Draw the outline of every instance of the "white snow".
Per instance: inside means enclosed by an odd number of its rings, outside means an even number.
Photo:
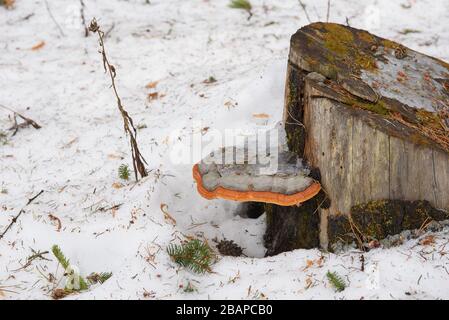
[[[228,0],[153,0],[147,5],[144,0],[85,0],[87,22],[95,16],[105,32],[113,26],[106,41],[109,59],[116,66],[118,91],[136,124],[148,127],[139,130],[138,141],[151,173],[138,183],[121,181],[116,173],[120,163],[130,164],[130,150],[107,76],[104,72],[95,35],[85,38],[81,27],[79,1],[48,1],[52,14],[63,30],[64,37],[49,15],[43,0],[17,0],[14,10],[0,9],[0,103],[16,110],[41,124],[43,129],[23,128],[0,149],[0,233],[30,198],[43,188],[44,194],[27,207],[18,221],[0,242],[0,299],[49,298],[54,285],[45,278],[51,273],[61,280],[61,269],[51,254],[46,255],[53,261],[36,260],[27,268],[19,270],[32,250],[47,251],[56,243],[85,276],[92,272],[110,271],[114,274],[109,280],[69,299],[246,299],[368,299],[449,298],[448,229],[435,234],[435,244],[419,245],[415,239],[393,249],[377,249],[365,254],[365,272],[360,270],[360,252],[352,251],[337,255],[313,250],[299,250],[264,259],[263,239],[265,215],[253,221],[236,215],[239,204],[220,200],[208,201],[197,195],[190,168],[202,155],[175,156],[177,148],[185,151],[192,133],[203,129],[205,140],[214,130],[258,128],[261,124],[257,114],[270,115],[264,126],[271,127],[282,119],[283,89],[290,35],[308,22],[297,1],[252,0],[254,15],[248,22],[246,12],[227,8]],[[449,40],[447,34],[449,3],[443,0],[363,1],[331,1],[330,22],[345,23],[347,17],[351,25],[403,43],[411,48],[449,61]],[[214,273],[198,276],[171,263],[165,249],[170,243],[182,241],[186,236],[200,237],[212,244],[215,237],[231,239],[243,247],[247,257],[235,258],[223,257],[213,267]],[[314,21],[325,19],[327,0],[304,0]],[[328,270],[339,272],[349,285],[347,289],[338,294],[330,287],[325,275]],[[0,130],[5,131],[11,126],[10,112],[0,109]],[[190,282],[198,290],[187,294],[179,287]],[[416,29],[421,32],[401,36],[399,30]],[[159,92],[159,99],[148,101],[147,94]],[[42,41],[46,43],[39,51],[30,49]],[[148,89],[146,84],[158,80],[156,88]],[[59,232],[53,216],[60,219],[62,228]],[[202,83],[211,76],[218,80],[214,83]]]

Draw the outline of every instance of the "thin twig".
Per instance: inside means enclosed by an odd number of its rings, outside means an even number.
[[[33,249],[31,249],[32,253],[27,259],[26,263],[21,267],[19,269],[13,270],[11,271],[15,272],[25,269],[31,265],[34,260],[39,259],[45,260],[48,261],[52,261],[43,256],[49,253],[49,251],[43,251],[45,252],[37,251],[37,252]]]
[[[331,2],[332,1],[328,0],[327,5],[327,9],[326,22],[329,22],[330,14],[330,6]]]
[[[310,22],[308,23],[312,23],[312,22],[309,16],[307,11],[306,6],[301,0],[298,0],[300,5],[302,8],[305,14],[307,19]]]
[[[57,27],[61,35],[61,36],[65,37],[65,33],[63,31],[61,27],[56,20],[53,15],[50,8],[47,0],[45,0],[46,8],[49,14],[51,19],[52,19],[54,23]]]
[[[80,0],[80,13],[82,25],[84,29],[84,36],[87,37],[88,37],[89,33],[88,27],[86,23],[84,9],[85,11],[85,4],[83,0]]]
[[[349,214],[348,219],[349,223],[353,234],[356,238],[358,242],[359,248],[361,251],[366,252],[366,251],[363,244],[363,239],[365,239],[366,238],[357,226],[353,221],[351,216]],[[360,233],[360,237],[359,235]]]
[[[294,119],[295,123],[286,123],[289,124],[293,124],[303,127],[305,130],[305,128],[304,124],[299,121],[299,120],[294,117],[293,116],[288,109],[286,109],[288,114],[292,119],[293,121]]]
[[[14,118],[13,119],[14,123],[12,127],[8,129],[10,130],[14,130],[13,136],[15,135],[20,128],[22,128],[26,127],[30,125],[34,127],[36,129],[40,129],[41,127],[40,125],[33,120],[23,115],[12,109],[1,104],[0,103],[0,107],[4,109],[13,113],[14,114]],[[18,124],[16,118],[17,116],[24,120],[25,122],[21,124]]]
[[[8,225],[4,231],[0,236],[0,240],[4,237],[7,232],[12,226],[15,222],[16,223],[21,214],[25,212],[24,209],[30,204],[44,192],[44,190],[41,190],[40,192],[31,198],[30,198],[26,204],[12,220],[10,224]]]
[[[110,35],[112,31],[113,31],[115,27],[115,23],[113,23],[109,29],[105,32],[104,38],[107,39]]]
[[[133,165],[135,176],[136,181],[138,181],[138,173],[141,177],[145,177],[148,175],[144,164],[148,164],[147,163],[141,154],[137,142],[137,131],[135,127],[132,119],[124,108],[118,93],[115,82],[116,74],[116,70],[114,66],[110,63],[107,57],[105,48],[104,43],[104,32],[100,28],[95,18],[91,22],[89,27],[89,31],[93,32],[98,34],[101,50],[100,52],[102,56],[103,61],[103,65],[105,72],[108,72],[111,80],[111,84],[117,101],[117,105],[123,119],[124,131],[129,137],[131,146]]]

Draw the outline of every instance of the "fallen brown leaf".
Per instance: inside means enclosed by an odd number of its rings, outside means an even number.
[[[309,268],[313,266],[314,262],[313,260],[306,260],[306,268]]]
[[[324,256],[321,256],[320,258],[316,260],[316,263],[318,267],[322,267],[323,265],[324,260]]]
[[[36,51],[44,47],[45,45],[45,41],[42,41],[40,42],[31,48],[31,50]]]
[[[309,275],[306,279],[306,285],[305,289],[309,289],[310,288],[312,284],[312,280],[310,276]]]
[[[380,242],[377,240],[373,240],[368,243],[368,248],[371,249],[377,248],[380,247]]]
[[[118,182],[116,182],[112,184],[112,187],[115,189],[121,189],[123,186],[124,185]]]
[[[113,154],[109,154],[108,157],[110,159],[118,159],[122,160],[125,158],[122,156]]]
[[[159,81],[155,81],[148,83],[146,86],[146,88],[151,89],[155,88],[157,86],[158,82]]]
[[[148,95],[148,99],[149,101],[156,100],[159,98],[159,93],[157,92],[153,92],[155,93],[149,93]]]
[[[435,243],[435,236],[433,235],[429,235],[425,237],[419,241],[419,244],[425,246],[430,245]]]
[[[51,295],[54,300],[58,300],[63,298],[69,295],[70,293],[64,289],[54,289]]]
[[[262,119],[266,119],[270,117],[268,114],[264,113],[259,113],[257,114],[253,114],[253,117],[256,118]]]
[[[177,222],[176,221],[168,212],[168,205],[167,205],[163,203],[160,206],[161,211],[164,213],[164,219],[168,222],[174,226],[175,226]]]
[[[62,226],[61,221],[59,218],[51,214],[48,215],[48,216],[52,222],[56,222],[57,228],[56,232],[60,232]]]
[[[2,4],[6,7],[4,8],[10,9],[12,8],[15,2],[15,0],[2,0],[4,1],[0,1],[0,4]]]

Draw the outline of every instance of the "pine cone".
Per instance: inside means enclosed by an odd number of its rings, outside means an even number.
[[[232,256],[237,257],[242,255],[242,248],[236,244],[233,240],[228,240],[224,239],[219,242],[216,246],[221,255],[228,256]]]

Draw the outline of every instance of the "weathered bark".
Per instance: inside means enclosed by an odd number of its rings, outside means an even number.
[[[362,240],[377,239],[411,228],[417,228],[430,219],[440,220],[448,217],[449,207],[449,67],[446,63],[418,53],[388,40],[382,39],[363,31],[334,24],[316,23],[301,29],[292,37],[287,78],[284,116],[289,148],[307,160],[310,165],[319,169],[322,187],[330,200],[329,208],[323,208],[322,202],[316,200],[301,207],[283,207],[269,206],[266,244],[271,254],[293,249],[315,246],[318,238],[321,246],[325,248],[342,238],[342,234],[355,229]],[[309,219],[299,218],[298,215],[308,216],[312,214],[319,215],[319,234]],[[301,236],[307,243],[297,241],[299,233],[308,233]]]

